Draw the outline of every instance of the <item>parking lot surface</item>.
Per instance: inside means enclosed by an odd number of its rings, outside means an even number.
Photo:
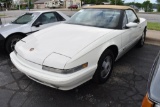
[[[45,86],[35,82],[31,80],[26,76],[18,71],[12,64],[8,56],[4,52],[0,51],[0,107],[140,107],[143,98],[146,92],[147,82],[150,70],[153,62],[160,49],[160,47],[152,45],[146,45],[142,48],[136,48],[136,47],[131,50],[120,59],[116,62],[111,77],[106,83],[101,85],[97,85],[91,81],[88,82],[72,90],[68,91],[62,91]]]

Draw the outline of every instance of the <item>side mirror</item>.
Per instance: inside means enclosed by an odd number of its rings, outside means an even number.
[[[40,22],[35,23],[33,26],[38,27],[43,24]]]
[[[133,22],[129,22],[127,25],[126,23],[126,27],[130,28],[134,28],[138,26],[138,24]]]

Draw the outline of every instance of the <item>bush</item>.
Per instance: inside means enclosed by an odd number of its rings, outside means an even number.
[[[160,5],[158,5],[158,7],[157,11],[160,12]]]

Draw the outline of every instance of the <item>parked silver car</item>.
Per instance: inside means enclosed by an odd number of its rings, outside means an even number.
[[[28,12],[23,15],[19,17],[14,21],[11,23],[10,23],[0,26],[0,47],[4,47],[8,53],[12,52],[17,41],[18,41],[24,37],[32,33],[40,30],[51,26],[54,25],[58,24],[64,21],[69,19],[70,18],[66,15],[58,11],[30,11],[32,12]]]
[[[142,105],[142,107],[160,107],[160,84],[159,86],[160,82],[160,54],[159,52],[158,56],[157,56],[155,61],[152,67],[151,72],[149,77],[148,86],[148,90],[146,95],[143,100]]]

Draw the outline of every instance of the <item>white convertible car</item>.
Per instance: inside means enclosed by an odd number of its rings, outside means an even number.
[[[32,33],[48,27],[58,24],[64,21],[69,19],[69,17],[61,12],[57,11],[51,11],[45,10],[47,11],[30,11],[19,17],[14,21],[10,23],[0,26],[0,47],[4,48],[8,53],[12,52],[17,41],[18,41],[24,37]]]
[[[10,54],[11,60],[16,67],[30,78],[42,84],[55,88],[62,90],[67,90],[72,89],[91,79],[98,83],[104,83],[108,78],[112,70],[114,62],[136,44],[140,47],[144,46],[144,42],[146,33],[147,24],[146,20],[142,18],[138,18],[135,12],[131,7],[125,6],[99,5],[94,6],[89,6],[84,8],[71,17],[71,19],[64,23],[53,26],[35,33],[23,39],[17,43],[15,47],[15,51]]]

